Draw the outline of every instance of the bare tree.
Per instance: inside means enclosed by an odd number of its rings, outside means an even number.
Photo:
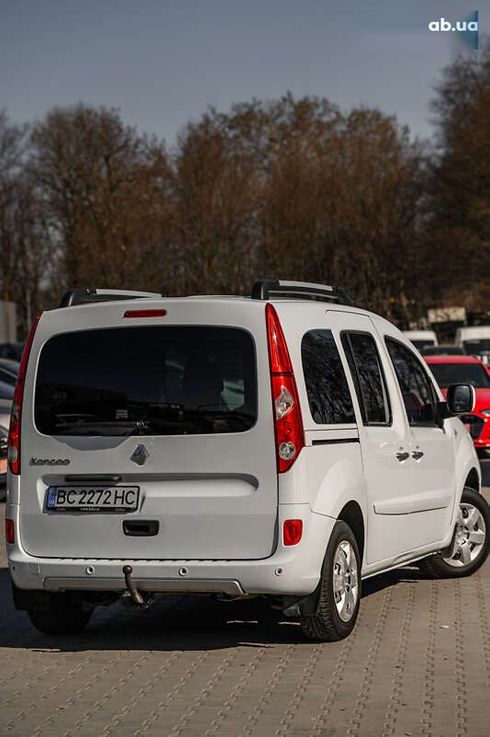
[[[433,105],[436,116],[438,149],[434,157],[429,193],[430,220],[426,234],[426,250],[430,258],[431,268],[429,286],[436,299],[443,302],[464,303],[469,307],[487,308],[490,297],[490,283],[488,276],[490,263],[490,42],[477,55],[460,56],[444,70]]]
[[[130,286],[136,284],[159,284],[165,281],[161,252],[170,241],[171,219],[169,184],[171,173],[163,145],[138,135],[135,129],[123,124],[117,111],[79,105],[73,108],[53,110],[42,123],[35,126],[32,135],[32,154],[30,169],[37,185],[41,189],[49,216],[49,224],[62,246],[63,255],[59,277],[60,287],[98,284],[102,282],[109,287]]]

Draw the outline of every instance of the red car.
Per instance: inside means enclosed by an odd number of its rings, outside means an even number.
[[[490,449],[490,374],[483,362],[473,356],[426,356],[425,359],[431,370],[444,395],[447,385],[457,383],[470,383],[476,388],[476,405],[472,413],[460,417],[473,438],[475,447],[483,451]]]

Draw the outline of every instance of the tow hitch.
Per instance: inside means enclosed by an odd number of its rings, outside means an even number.
[[[131,575],[133,571],[132,566],[126,564],[122,569],[123,575],[124,573],[126,587],[132,602],[138,606],[147,607],[151,604],[151,597],[144,597],[142,593],[138,590],[134,581]]]

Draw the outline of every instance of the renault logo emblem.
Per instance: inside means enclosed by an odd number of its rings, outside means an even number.
[[[137,446],[130,458],[133,462],[140,466],[144,464],[149,456],[148,451],[143,444]]]

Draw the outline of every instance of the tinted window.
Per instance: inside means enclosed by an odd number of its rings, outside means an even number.
[[[302,341],[302,362],[310,411],[314,421],[319,424],[335,424],[356,422],[350,394],[341,360],[331,330],[315,330],[305,334]]]
[[[447,346],[441,345],[439,346],[430,346],[426,347],[421,350],[422,355],[426,356],[435,355],[464,355],[464,349],[458,346],[449,345]]]
[[[240,329],[211,327],[179,327],[169,326],[101,329],[60,334],[47,342],[40,355],[35,402],[35,419],[38,429],[45,434],[84,435],[167,435],[240,432],[251,428],[256,418],[256,389],[254,344],[249,334]]]
[[[390,420],[390,409],[386,387],[377,348],[373,337],[367,333],[343,333],[342,340],[354,381],[363,418],[364,424],[388,424]]]
[[[430,364],[430,368],[439,386],[446,387],[450,384],[455,383],[469,383],[476,387],[490,387],[490,378],[486,370],[480,364],[448,363],[443,363],[439,364]]]
[[[419,351],[426,347],[433,346],[435,345],[434,340],[430,339],[410,339],[413,344]]]
[[[473,354],[490,353],[490,339],[489,338],[485,339],[469,339],[462,341],[467,354]]]
[[[411,351],[396,341],[386,338],[386,343],[395,371],[402,394],[409,423],[413,425],[420,424],[435,424],[434,399],[434,394],[427,374],[418,360]]]

